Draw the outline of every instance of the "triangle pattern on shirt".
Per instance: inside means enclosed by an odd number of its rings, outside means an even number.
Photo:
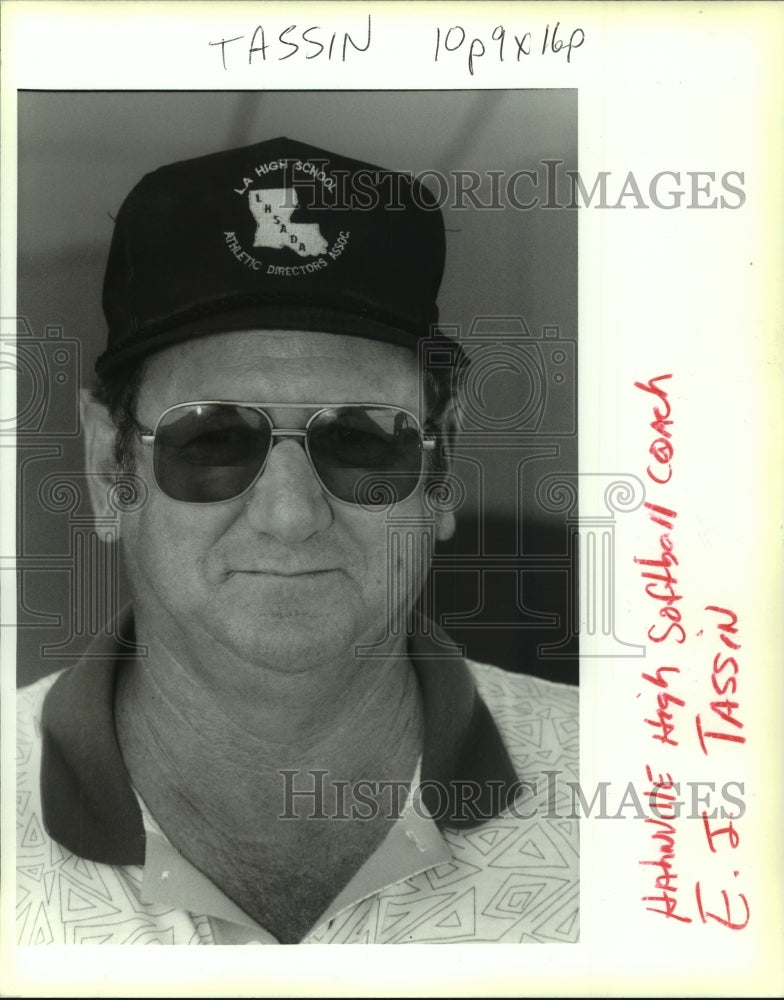
[[[499,903],[498,907],[499,911],[505,910],[510,914],[522,915],[528,911],[537,900],[545,888],[544,883],[527,884],[519,885],[516,879],[511,884],[507,885],[507,894]]]
[[[43,847],[45,843],[44,835],[38,819],[36,815],[32,814],[30,818],[20,841],[20,846],[24,848],[34,849],[35,848]]]
[[[575,906],[573,909],[556,929],[556,932],[565,940],[571,940],[573,930],[579,914],[579,907]]]
[[[424,874],[433,889],[442,889],[482,872],[479,867],[455,857],[452,861],[427,870]]]
[[[28,902],[24,905],[30,895],[29,891],[17,888],[16,913],[17,945],[28,940],[25,930],[32,908],[32,903]]]
[[[111,942],[113,934],[109,933],[95,933],[95,928],[87,927],[89,928],[75,928],[74,943],[81,944],[97,945]]]
[[[140,927],[123,942],[126,944],[174,944],[175,939],[173,926],[159,926],[156,924],[152,924]]]
[[[17,867],[17,873],[25,875],[31,878],[36,882],[40,882],[44,869],[43,863],[40,863],[32,865],[21,865]]]
[[[528,839],[520,848],[520,853],[527,854],[535,858],[544,861],[544,856],[539,848],[532,839]]]
[[[490,828],[480,828],[479,830],[470,832],[464,835],[463,839],[473,847],[483,856],[487,856],[500,847],[505,841],[514,836],[515,828],[511,826],[506,827],[495,824]]]
[[[329,940],[338,940],[342,943],[368,943],[372,940],[371,935],[371,925],[370,915],[371,903],[367,903],[357,911],[349,911],[342,923],[334,925],[329,929],[330,935]]]
[[[536,922],[532,929],[539,940],[544,942],[565,943],[575,940],[575,934],[579,912],[579,889],[565,881],[561,888],[552,894],[552,898],[547,900],[546,904],[535,917]]]
[[[121,910],[89,888],[76,882],[66,874],[60,871],[59,884],[61,915],[63,922],[105,919],[119,914]]]
[[[564,879],[550,877],[534,877],[517,873],[509,875],[483,912],[489,916],[520,918],[529,914],[531,910],[545,903],[563,889]]]
[[[38,908],[32,930],[29,936],[30,943],[35,945],[42,944],[50,944],[54,942],[54,938],[43,902]]]
[[[427,891],[422,892],[416,886],[407,895],[413,898],[403,899],[392,897],[381,901],[379,920],[379,933],[378,940],[382,943],[405,940],[410,929],[423,921],[442,906],[453,895],[449,893],[434,895]]]
[[[66,852],[56,840],[50,838],[50,865],[53,867],[57,867],[73,856],[70,852]]]
[[[509,727],[511,732],[520,739],[521,743],[527,743],[537,747],[541,747],[543,730],[542,724],[540,720],[529,717],[523,721],[512,724]]]
[[[50,870],[44,875],[43,880],[46,902],[51,904],[55,880],[55,872]]]
[[[61,871],[65,872],[81,885],[86,885],[94,892],[108,900],[112,898],[110,890],[101,874],[99,866],[94,862],[71,854],[63,865]]]
[[[563,735],[561,742],[565,744],[571,739],[577,736],[579,731],[579,721],[573,718],[558,719],[555,724],[557,731]]]
[[[544,820],[534,825],[518,831],[513,842],[491,861],[491,867],[522,869],[546,867],[568,869],[570,865],[549,835]]]
[[[17,765],[20,769],[25,767],[29,763],[33,750],[33,743],[26,740],[24,742],[19,738],[17,739],[16,756]]]
[[[405,935],[405,943],[414,943],[428,941],[436,941],[441,942],[463,940],[473,938],[476,933],[476,892],[471,887],[456,898],[450,899],[449,903],[442,908],[443,916],[439,912],[431,916],[429,920],[419,927],[415,926]]]

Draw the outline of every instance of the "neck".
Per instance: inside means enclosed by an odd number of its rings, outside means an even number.
[[[413,667],[403,649],[394,656],[363,662],[352,657],[348,663],[325,663],[293,673],[258,664],[218,663],[222,670],[206,671],[201,662],[186,661],[157,639],[147,641],[148,656],[127,668],[121,675],[117,692],[117,724],[121,747],[133,781],[159,820],[185,812],[243,831],[266,816],[270,823],[279,817],[284,804],[285,770],[301,773],[294,785],[308,784],[307,771],[325,771],[328,790],[334,781],[410,780],[422,745],[423,725],[419,689]]]
[[[231,688],[203,683],[203,675],[159,644],[148,644],[148,656],[120,672],[116,692],[116,720],[119,742],[133,782],[172,844],[249,915],[283,942],[299,940],[386,836],[403,801],[398,792],[369,793],[377,801],[368,814],[368,792],[354,794],[361,786],[411,782],[422,744],[423,723],[418,682],[408,657],[383,658],[358,668],[305,671],[291,677],[257,665],[241,706]],[[318,822],[332,817],[349,822]]]

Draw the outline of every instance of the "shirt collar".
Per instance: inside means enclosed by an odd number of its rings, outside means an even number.
[[[146,848],[141,890],[141,900],[209,916],[215,944],[279,943],[269,932],[245,913],[216,885],[196,868],[172,846],[143,801],[139,796],[145,828]],[[306,934],[304,940],[343,911],[387,887],[431,868],[453,863],[452,851],[431,818],[413,804],[413,792],[407,800],[401,814],[381,843],[354,874]],[[421,761],[413,777],[413,788],[421,783]]]
[[[83,659],[56,679],[45,700],[42,719],[43,740],[41,790],[44,823],[51,837],[79,856],[107,864],[144,864],[145,834],[141,811],[119,748],[114,721],[114,688],[118,661],[132,646],[122,646],[114,639],[95,642]],[[491,715],[478,692],[468,666],[448,636],[423,619],[408,644],[422,693],[425,731],[422,761],[422,800],[440,828],[473,828],[500,812],[513,798],[518,777]],[[466,810],[464,792],[469,782],[472,793],[471,808]]]

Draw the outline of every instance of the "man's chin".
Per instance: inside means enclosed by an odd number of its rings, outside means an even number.
[[[253,629],[243,633],[244,638],[239,642],[240,635],[227,636],[243,659],[282,673],[306,673],[327,668],[340,671],[349,670],[367,658],[381,660],[387,655],[396,655],[403,640],[390,634],[386,619],[373,624],[339,620],[334,614],[325,618],[312,615],[288,615],[275,618],[265,617],[262,628],[259,621]]]
[[[311,614],[294,615],[290,610],[286,615],[273,616],[266,614],[250,628],[240,630],[225,636],[225,643],[241,659],[264,668],[289,674],[306,673],[331,665],[348,667],[357,657],[357,647],[364,644],[363,632],[348,622],[344,623]]]

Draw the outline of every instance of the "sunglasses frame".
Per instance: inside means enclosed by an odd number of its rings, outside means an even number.
[[[410,418],[419,433],[421,458],[419,476],[421,483],[425,454],[435,449],[437,442],[437,435],[426,433],[419,419],[408,409],[392,404],[363,402],[315,403],[272,402],[254,403],[245,401],[208,399],[187,401],[174,404],[161,412],[152,429],[146,429],[137,424],[137,435],[143,446],[153,446],[161,423],[167,415],[176,410],[188,407],[225,405],[254,410],[262,414],[269,424],[272,439],[266,456],[258,471],[248,486],[239,493],[226,499],[205,502],[197,501],[179,500],[169,495],[158,482],[154,460],[152,464],[153,478],[159,490],[171,501],[200,507],[232,502],[247,494],[256,484],[263,473],[276,439],[296,438],[300,439],[312,470],[322,490],[335,501],[374,510],[374,505],[343,499],[337,496],[326,486],[312,458],[308,444],[308,431],[316,419],[326,411],[347,408],[383,409],[405,414]],[[268,409],[281,409],[314,410],[303,428],[276,427]],[[408,494],[403,500],[413,494]]]

